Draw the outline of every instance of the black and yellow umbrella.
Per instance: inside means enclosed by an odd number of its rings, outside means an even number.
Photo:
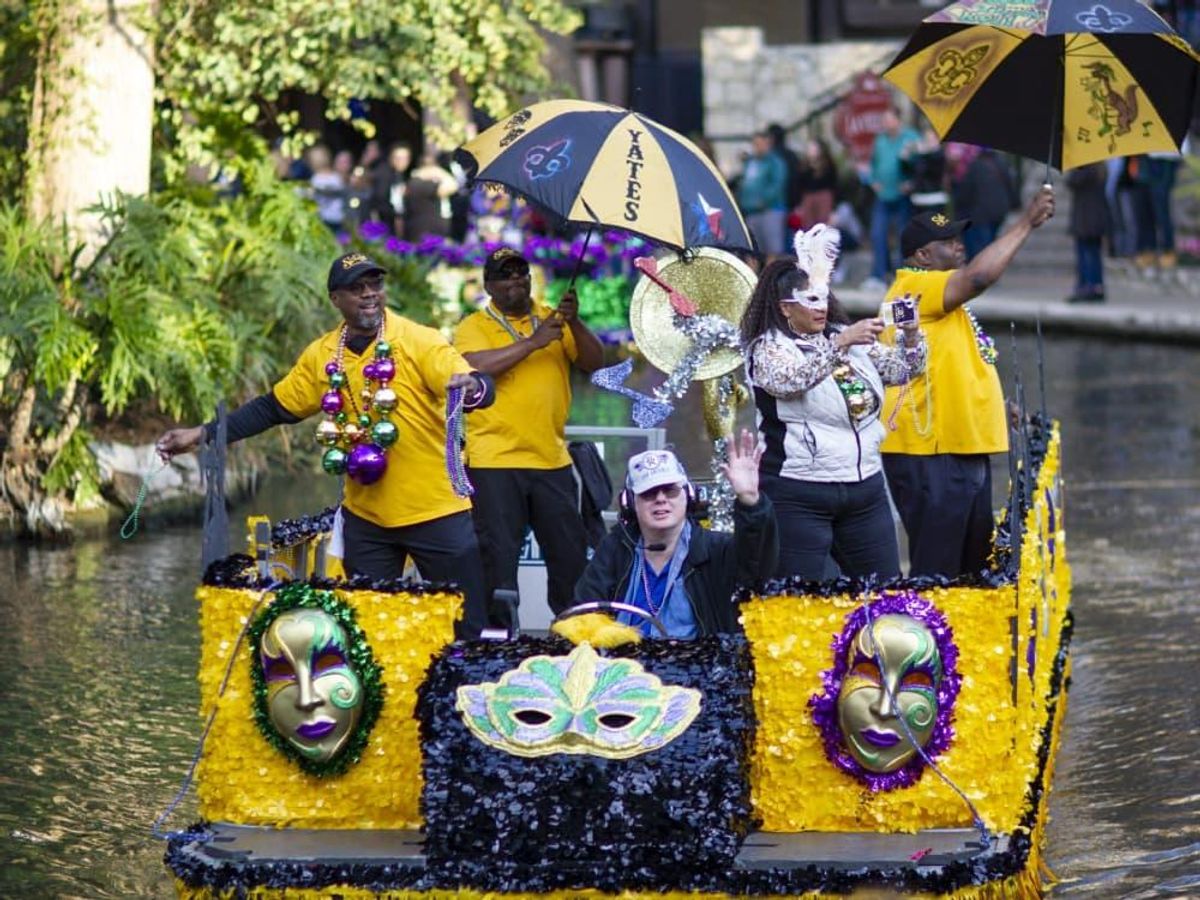
[[[530,105],[489,128],[457,150],[456,157],[473,180],[500,184],[569,222],[583,226],[620,228],[676,250],[702,246],[751,249],[751,236],[719,170],[691,141],[666,127],[630,110],[605,104],[573,100],[553,100]]]
[[[1112,157],[1179,149],[1193,116],[1199,56],[1158,15],[1135,0],[962,0],[925,19],[883,76],[918,104],[942,139],[978,144],[1041,160],[1063,170]]]

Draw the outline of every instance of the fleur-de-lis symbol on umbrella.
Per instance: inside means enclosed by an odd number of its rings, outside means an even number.
[[[1077,14],[1076,19],[1082,26],[1090,31],[1105,33],[1119,31],[1131,24],[1133,20],[1127,13],[1117,13],[1100,4],[1096,4],[1091,9]]]

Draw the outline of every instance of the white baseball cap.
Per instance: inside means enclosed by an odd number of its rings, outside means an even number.
[[[641,494],[653,488],[673,484],[683,486],[688,480],[687,474],[673,452],[665,450],[649,450],[629,458],[626,485],[634,494]]]

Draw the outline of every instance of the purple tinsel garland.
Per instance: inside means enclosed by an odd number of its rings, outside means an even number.
[[[915,784],[925,768],[924,760],[919,754],[899,769],[885,774],[870,772],[858,763],[846,749],[837,714],[838,692],[848,669],[847,651],[855,636],[867,623],[866,606],[859,606],[847,617],[845,627],[831,642],[834,659],[834,667],[821,673],[824,694],[814,694],[809,700],[813,721],[821,732],[826,755],[835,766],[863,782],[873,791],[888,791]],[[922,598],[914,591],[884,593],[869,602],[872,621],[886,614],[908,615],[924,624],[934,636],[942,660],[943,676],[936,692],[938,704],[936,723],[924,750],[928,757],[935,758],[948,748],[954,737],[952,724],[953,706],[962,683],[957,668],[957,651],[952,632],[943,614],[929,601]]]

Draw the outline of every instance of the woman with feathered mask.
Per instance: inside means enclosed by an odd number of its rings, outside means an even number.
[[[902,384],[925,370],[926,344],[915,317],[896,328],[894,344],[880,343],[886,325],[879,317],[851,323],[828,286],[839,253],[840,235],[836,229],[820,224],[795,236],[796,260],[781,259],[766,266],[741,322],[748,378],[754,394],[760,438],[765,447],[760,466],[761,488],[775,504],[780,532],[780,564],[777,575],[817,580],[835,576],[834,560],[844,575],[899,575],[899,554],[879,450],[886,426],[880,420],[885,384]],[[915,311],[915,303],[907,303],[904,312]]]

